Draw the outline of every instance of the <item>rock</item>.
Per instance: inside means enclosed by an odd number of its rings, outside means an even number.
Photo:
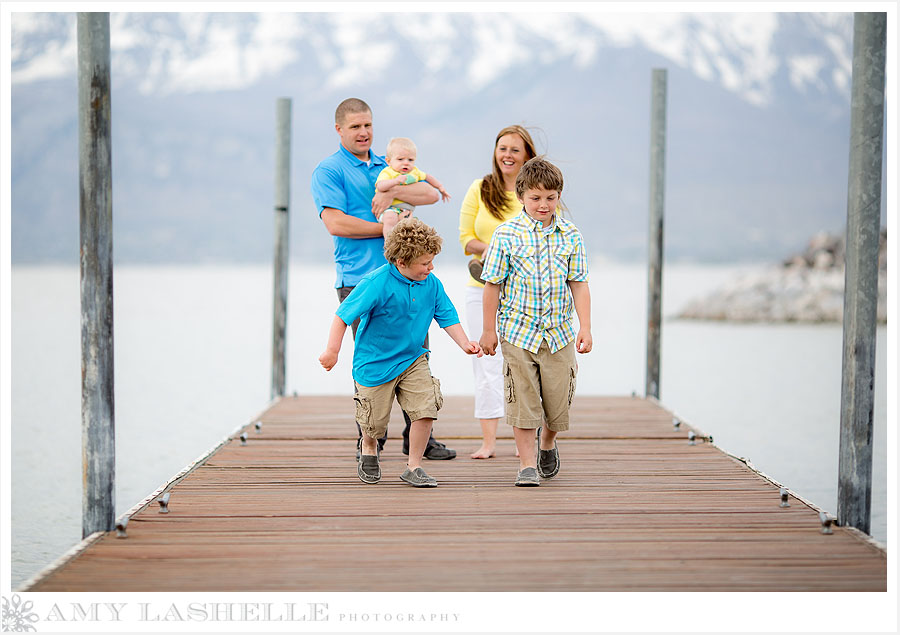
[[[801,322],[805,323],[834,322],[840,323],[843,318],[844,250],[843,237],[820,232],[811,239],[805,251],[786,258],[780,266],[773,266],[741,276],[703,298],[693,299],[677,314],[677,318],[750,322]],[[886,324],[886,258],[886,229],[882,229],[880,234],[877,320]]]

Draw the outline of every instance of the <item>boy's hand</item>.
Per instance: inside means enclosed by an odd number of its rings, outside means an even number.
[[[479,343],[484,354],[492,356],[496,354],[496,350],[498,343],[498,339],[496,331],[483,331],[481,338]]]
[[[576,351],[579,353],[589,353],[592,349],[592,338],[590,330],[579,330],[576,339]]]
[[[338,353],[331,351],[325,351],[320,355],[318,359],[320,363],[326,371],[330,371],[336,364],[338,359]]]
[[[451,197],[449,193],[442,187],[438,189],[441,194],[443,202],[445,202],[449,201]]]
[[[484,353],[478,343],[474,341],[470,341],[462,348],[466,354],[474,354],[478,357],[482,357]]]

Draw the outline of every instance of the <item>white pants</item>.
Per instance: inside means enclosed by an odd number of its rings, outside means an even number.
[[[472,356],[474,376],[474,386],[475,398],[474,417],[480,419],[503,418],[504,411],[503,357],[498,344],[495,356],[484,355],[480,358]],[[482,335],[483,325],[483,288],[466,286],[466,309],[469,339],[478,341]]]

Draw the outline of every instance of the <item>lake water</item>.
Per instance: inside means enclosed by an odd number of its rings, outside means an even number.
[[[270,267],[261,266],[117,267],[114,276],[115,342],[116,514],[124,513],[241,425],[250,422],[269,403],[271,342],[272,276]],[[824,510],[836,512],[841,378],[842,334],[840,325],[745,325],[664,319],[662,333],[661,402],[692,425],[713,436],[717,446],[742,458]],[[58,267],[13,267],[11,278],[11,502],[12,589],[33,576],[81,540],[80,318],[78,269]],[[646,270],[642,265],[592,264],[593,353],[579,357],[579,394],[615,395],[643,393],[645,356]],[[338,366],[328,374],[317,364],[336,305],[332,267],[293,265],[289,274],[287,392],[302,394],[349,394],[351,347],[347,340]],[[886,328],[878,328],[874,445],[872,532],[877,541],[887,544]],[[668,265],[664,272],[663,314],[673,314],[689,300],[708,291],[748,268]],[[432,368],[446,394],[472,394],[470,362],[439,328],[432,328]],[[439,258],[435,270],[460,312],[464,310],[465,265]]]

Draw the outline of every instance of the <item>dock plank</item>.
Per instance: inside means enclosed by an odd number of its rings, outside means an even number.
[[[778,486],[708,442],[688,445],[689,424],[673,427],[673,415],[655,402],[633,397],[578,397],[572,407],[572,429],[560,436],[562,471],[538,488],[513,488],[517,465],[511,431],[501,424],[497,458],[476,461],[467,456],[481,444],[470,397],[447,397],[434,433],[460,452],[456,460],[427,462],[427,470],[441,482],[437,489],[416,490],[398,480],[406,461],[400,450],[401,417],[395,410],[382,462],[383,481],[371,487],[356,478],[351,400],[345,396],[283,398],[262,414],[260,432],[249,422],[247,445],[233,438],[170,488],[169,514],[149,504],[131,517],[124,540],[108,534],[36,580],[29,591],[276,591],[281,590],[378,591],[674,591],[886,591],[886,555],[883,548],[854,531],[835,526],[833,535],[821,534],[818,511],[795,497],[782,509]],[[534,578],[543,566],[555,572],[551,580]],[[402,565],[428,559],[429,568]]]

